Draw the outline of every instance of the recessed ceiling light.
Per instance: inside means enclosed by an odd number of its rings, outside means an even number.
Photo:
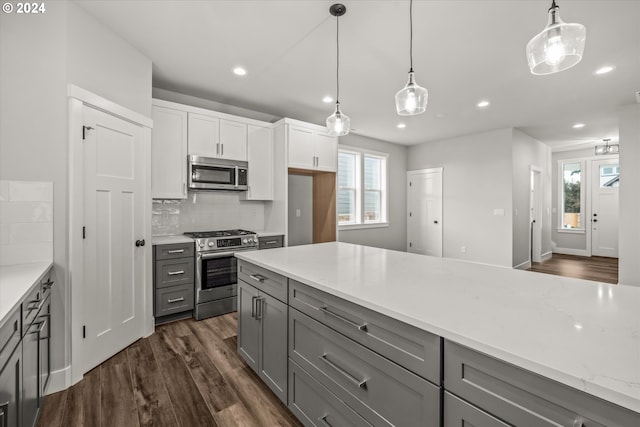
[[[435,116],[436,118],[441,119],[447,116],[445,115],[447,114],[441,113],[437,113]]]
[[[582,128],[586,125],[583,123],[577,123],[573,125],[573,128],[576,129]]]
[[[233,73],[239,76],[244,76],[247,74],[247,70],[242,67],[237,67],[233,69]]]
[[[477,107],[481,108],[485,108],[489,106],[490,104],[490,102],[486,100],[483,100],[477,103]]]
[[[321,100],[325,103],[331,103],[333,100],[333,98],[329,96],[326,96]]]
[[[614,70],[614,67],[612,66],[603,66],[595,71],[596,76],[597,75],[601,75],[609,73]]]
[[[406,124],[404,123],[399,123],[397,126],[397,128],[402,129],[406,128]]]

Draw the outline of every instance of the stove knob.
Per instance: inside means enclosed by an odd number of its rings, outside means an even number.
[[[244,238],[246,239],[243,239],[242,243],[243,241],[243,244],[247,244],[248,243],[248,239]]]
[[[204,243],[200,243],[199,246],[200,248],[204,248],[205,246],[205,244]]]
[[[250,243],[254,243],[254,242],[253,238],[249,238],[248,241]]]
[[[215,246],[214,245],[214,243],[215,242],[212,241],[208,242],[208,246],[211,247]]]

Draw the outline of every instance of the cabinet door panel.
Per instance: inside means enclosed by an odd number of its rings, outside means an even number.
[[[247,124],[243,123],[225,120],[220,119],[220,152],[219,154],[221,158],[247,161]]]
[[[6,361],[4,367],[0,366],[0,426],[18,426],[18,412],[21,406],[22,388],[21,378],[22,368],[22,345],[20,344],[14,350]]]
[[[317,133],[315,136],[315,154],[317,158],[317,169],[321,170],[334,172],[337,171],[337,146],[338,144],[337,137],[333,137],[322,133]]]
[[[260,298],[259,316],[261,323],[260,348],[260,370],[259,375],[263,380],[280,399],[283,403],[287,404],[287,305],[266,294],[261,293]]]
[[[209,157],[218,157],[220,151],[219,142],[219,119],[203,115],[190,113],[188,115],[188,154]]]
[[[495,418],[483,411],[454,396],[447,392],[444,392],[444,412],[443,417],[444,427],[510,427],[509,425]]]
[[[151,146],[152,156],[151,166],[152,172],[152,198],[163,199],[184,199],[187,195],[186,187],[187,143],[187,112],[156,106],[152,106],[152,115],[154,126],[152,130],[152,142]]]
[[[288,166],[296,168],[310,169],[314,169],[314,158],[315,154],[314,141],[314,133],[312,130],[290,126],[289,125],[288,134]]]
[[[249,188],[246,195],[247,200],[273,200],[273,182],[274,178],[273,151],[273,142],[271,129],[258,126],[248,125],[248,132],[247,154],[249,169],[248,184]]]
[[[255,317],[255,301],[259,294],[258,290],[251,286],[239,280],[237,289],[238,289],[237,309],[238,313],[238,334],[237,339],[238,347],[238,351],[243,358],[254,371],[258,373],[259,337],[259,324]]]

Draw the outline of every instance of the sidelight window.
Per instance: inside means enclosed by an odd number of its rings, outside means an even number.
[[[561,198],[559,206],[561,206],[559,222],[563,230],[584,230],[584,203],[585,197],[584,193],[585,189],[584,180],[585,172],[584,161],[559,161],[560,182],[561,186],[560,196]]]
[[[352,148],[343,147],[339,150],[338,157],[338,224],[342,226],[357,225],[387,224],[387,166],[388,154],[378,153]]]

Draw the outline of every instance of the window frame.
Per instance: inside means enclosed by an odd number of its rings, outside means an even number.
[[[344,145],[340,145],[338,149],[338,155],[342,152],[356,155],[357,162],[356,169],[356,222],[345,223],[341,223],[337,220],[339,230],[346,230],[388,227],[389,225],[389,163],[389,154],[372,150]],[[364,167],[365,157],[371,157],[378,158],[382,160],[381,168],[380,189],[371,189],[366,191],[379,191],[381,199],[380,206],[380,221],[365,221],[364,214],[365,189],[364,186]],[[340,188],[339,186],[335,197],[338,198]],[[336,211],[336,217],[339,212]],[[340,172],[338,167],[338,174]]]
[[[557,225],[556,229],[558,233],[581,234],[586,234],[586,219],[585,215],[587,210],[586,201],[586,193],[588,189],[588,180],[587,161],[584,159],[559,159],[557,162],[558,180],[557,178],[558,192],[558,208]],[[572,163],[576,163],[580,164],[580,169],[581,173],[580,180],[580,211],[579,213],[581,221],[580,227],[576,228],[568,228],[564,227],[564,166]]]

